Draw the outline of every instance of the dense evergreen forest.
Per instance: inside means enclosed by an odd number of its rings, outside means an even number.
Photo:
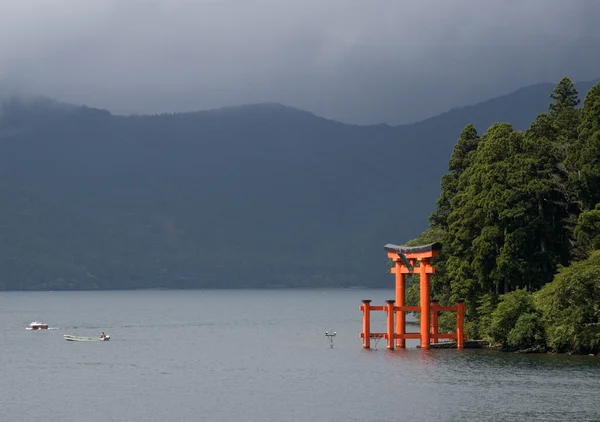
[[[458,297],[466,300],[468,311],[468,332],[471,338],[484,338],[508,349],[551,350],[561,352],[591,353],[600,351],[600,83],[592,86],[581,105],[577,90],[565,76],[552,91],[548,112],[539,115],[527,130],[519,131],[508,123],[494,123],[480,136],[475,126],[467,125],[456,142],[448,167],[449,172],[442,177],[440,194],[435,211],[430,215],[430,228],[409,244],[416,244],[440,241],[444,250],[435,261],[436,273],[432,278],[432,294],[442,302],[453,303]],[[417,296],[418,283],[412,283],[409,296],[413,302]]]

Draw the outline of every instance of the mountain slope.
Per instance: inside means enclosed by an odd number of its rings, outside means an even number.
[[[325,286],[389,285],[382,244],[410,239],[424,229],[438,194],[439,183],[456,138],[466,123],[475,123],[482,133],[491,122],[513,120],[522,128],[547,108],[551,86],[535,86],[471,107],[454,110],[421,123],[404,126],[352,126],[331,121],[279,104],[262,104],[191,113],[122,117],[92,108],[67,106],[44,101],[6,103],[0,114],[0,179],[8,189],[0,190],[0,198],[6,206],[3,258],[17,254],[19,265],[0,268],[3,289],[70,288]],[[22,218],[23,200],[34,197],[35,230]],[[583,94],[592,83],[578,87]]]

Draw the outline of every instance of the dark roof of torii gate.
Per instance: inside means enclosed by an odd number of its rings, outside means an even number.
[[[389,252],[394,252],[406,254],[409,253],[419,253],[431,251],[439,251],[443,248],[441,243],[433,243],[429,244],[416,246],[410,246],[390,244],[386,244],[384,247],[385,250]]]

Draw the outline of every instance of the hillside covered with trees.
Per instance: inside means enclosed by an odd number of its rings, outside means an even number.
[[[145,116],[115,116],[104,110],[62,104],[42,99],[5,101],[0,112],[0,290],[69,289],[194,288],[391,286],[394,282],[386,272],[385,244],[415,237],[425,229],[457,134],[468,122],[484,128],[498,120],[513,122],[515,128],[524,129],[547,105],[547,96],[553,85],[541,84],[407,126],[353,126],[327,120],[297,109],[276,104],[262,104],[199,112]],[[499,125],[485,136],[499,143],[490,154],[508,153],[500,146],[509,132],[517,149],[524,141],[506,125]],[[557,239],[548,235],[545,246],[554,253],[543,263],[549,275],[555,262],[568,263],[567,252],[554,248]],[[457,161],[451,178],[457,178],[465,165]],[[537,132],[547,130],[549,120],[538,123]],[[593,83],[580,83],[579,92],[587,92]],[[505,279],[492,279],[505,290]],[[544,165],[550,166],[555,158],[548,156]],[[550,195],[545,199],[556,202],[561,198]],[[560,132],[560,139],[572,135]],[[459,240],[467,246],[469,237]]]
[[[467,125],[458,138],[448,164],[449,172],[441,178],[442,190],[435,210],[430,217],[430,228],[411,243],[440,241],[444,250],[436,260],[436,273],[432,278],[432,294],[442,302],[453,303],[458,297],[466,300],[468,311],[468,333],[473,338],[484,338],[507,349],[552,350],[560,352],[595,353],[600,352],[600,83],[593,86],[581,104],[575,87],[568,78],[563,78],[551,93],[551,101],[547,112],[539,115],[525,131],[516,130],[510,123],[493,123],[481,136],[474,125]],[[413,283],[410,297],[414,299],[419,284]]]

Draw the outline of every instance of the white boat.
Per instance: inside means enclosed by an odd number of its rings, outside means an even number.
[[[47,330],[48,328],[48,324],[36,321],[34,321],[25,329],[30,330]]]
[[[70,341],[91,342],[103,341],[107,341],[111,338],[107,334],[104,338],[100,337],[89,337],[77,336],[65,334],[64,336],[63,336],[65,340]]]

